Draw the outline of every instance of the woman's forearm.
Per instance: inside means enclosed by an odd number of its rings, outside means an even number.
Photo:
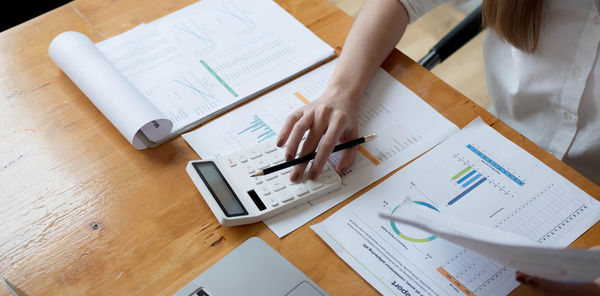
[[[328,86],[328,91],[336,93],[341,98],[359,100],[376,71],[403,35],[408,22],[408,15],[403,5],[396,0],[368,0],[363,6],[348,35],[337,66]]]

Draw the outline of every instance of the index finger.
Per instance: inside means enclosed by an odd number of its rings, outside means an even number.
[[[303,109],[302,110],[301,108],[296,110],[286,118],[285,122],[279,133],[276,145],[281,148],[287,141],[290,134],[294,125],[301,119],[304,114]]]
[[[342,117],[337,116],[332,118],[331,122],[325,133],[321,142],[318,146],[317,153],[313,161],[310,169],[308,174],[310,179],[314,179],[318,177],[334,148],[338,138],[340,137],[344,130],[345,126],[345,122]]]

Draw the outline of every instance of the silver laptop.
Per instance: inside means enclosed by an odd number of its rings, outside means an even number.
[[[325,291],[257,236],[249,239],[224,257],[176,293],[175,296],[229,296],[233,295],[282,296],[324,296],[328,295]]]

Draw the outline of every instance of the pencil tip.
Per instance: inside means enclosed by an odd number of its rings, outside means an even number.
[[[261,169],[261,171],[259,171],[251,175],[251,177],[256,177],[264,175],[264,173]]]

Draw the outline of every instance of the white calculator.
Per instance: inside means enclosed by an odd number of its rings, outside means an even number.
[[[250,177],[255,172],[283,162],[285,148],[278,148],[273,139],[222,158],[203,160],[189,161],[186,170],[219,222],[225,226],[248,224],[258,222],[298,205],[338,189],[342,185],[340,176],[335,172],[331,165],[327,163],[318,178],[314,181],[307,178],[306,173],[299,183],[290,182],[288,175],[292,167],[259,177]]]

